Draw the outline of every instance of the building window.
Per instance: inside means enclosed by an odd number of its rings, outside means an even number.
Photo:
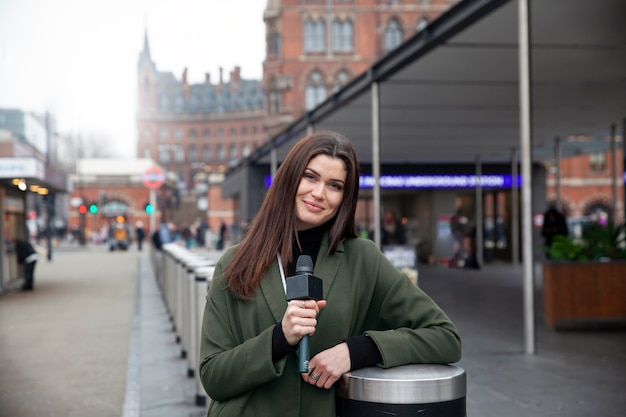
[[[269,106],[268,110],[270,114],[279,114],[282,104],[282,96],[281,92],[278,88],[276,77],[272,77],[269,84],[268,102]]]
[[[211,149],[208,145],[203,147],[203,158],[204,162],[210,162],[212,157]]]
[[[181,96],[177,96],[175,100],[175,112],[177,113],[181,113],[183,110],[184,105],[184,101],[182,97]]]
[[[210,136],[210,128],[209,130],[208,128],[203,130],[203,137],[205,138],[209,138]]]
[[[158,146],[158,158],[159,162],[164,163],[165,163],[169,162],[170,158],[169,157],[169,146],[167,145],[160,145],[162,146]]]
[[[594,172],[602,172],[606,170],[606,154],[601,152],[596,152],[598,153],[593,153],[589,154],[589,158],[590,170]]]
[[[305,90],[305,104],[306,110],[310,110],[314,108],[326,99],[326,89],[324,85],[323,78],[322,74],[318,71],[314,71],[309,77],[309,81],[308,79]]]
[[[168,112],[169,110],[169,100],[167,96],[166,95],[162,95],[160,98],[160,104],[159,102],[161,112]]]
[[[333,88],[333,92],[337,92],[338,91],[346,85],[350,78],[348,73],[344,70],[343,70],[336,74]]]
[[[223,145],[220,144],[217,149],[217,155],[218,161],[222,162],[223,161],[226,159],[226,151]]]
[[[183,137],[183,130],[179,128],[176,128],[174,132],[175,139],[180,141]]]
[[[385,31],[384,38],[384,46],[385,52],[389,52],[394,49],[398,47],[402,42],[403,38],[403,34],[400,25],[395,17],[389,23]]]
[[[352,52],[354,43],[353,38],[353,26],[350,20],[341,21],[340,19],[335,19],[333,26],[333,50],[336,52]]]
[[[248,157],[250,154],[250,145],[248,144],[244,144],[242,150],[242,156],[244,157]]]
[[[175,161],[180,163],[185,161],[185,154],[184,150],[182,146],[175,146],[174,150],[175,160]]]
[[[428,26],[429,22],[428,18],[422,17],[419,21],[417,26],[416,31],[419,32],[423,30]]]
[[[279,33],[275,32],[272,32],[268,34],[267,41],[268,55],[273,56],[280,56],[281,52],[281,37]]]
[[[191,145],[189,148],[189,161],[192,162],[197,162],[198,158],[198,156],[197,149],[195,145]]]
[[[230,159],[236,159],[238,155],[237,154],[237,146],[234,144],[232,144],[230,148]]]
[[[223,138],[224,134],[224,130],[222,128],[218,128],[217,131],[217,136],[218,140],[221,140]]]
[[[148,139],[150,138],[152,133],[150,128],[145,128],[144,131],[144,135],[143,133],[144,138]]]
[[[304,52],[323,52],[325,49],[325,25],[324,20],[320,18],[316,21],[311,18],[307,18],[305,22],[304,38]]]
[[[143,151],[143,157],[146,158],[150,159],[152,157],[151,154],[151,149],[149,147],[145,147]]]
[[[164,128],[159,130],[159,137],[161,141],[164,141],[168,139],[170,135],[169,129]]]
[[[229,130],[229,135],[232,139],[232,137],[236,137],[237,136],[236,129],[237,128],[231,127]]]
[[[197,133],[195,129],[190,129],[189,132],[189,137],[191,138],[195,138],[197,137]]]

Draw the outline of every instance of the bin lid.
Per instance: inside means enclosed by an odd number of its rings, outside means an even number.
[[[368,367],[349,372],[343,375],[338,382],[337,389],[337,394],[345,399],[387,404],[424,404],[455,400],[466,396],[466,375],[465,370],[455,365],[423,364],[408,365],[385,369],[377,367]]]
[[[212,279],[213,274],[215,269],[213,266],[202,266],[200,267],[199,267],[194,270],[195,276],[195,280],[198,281],[203,281]]]

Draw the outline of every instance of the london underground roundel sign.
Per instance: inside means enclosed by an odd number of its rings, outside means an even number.
[[[152,189],[158,189],[164,184],[165,180],[165,172],[160,168],[155,166],[149,168],[143,173],[142,177],[142,181],[145,187]]]

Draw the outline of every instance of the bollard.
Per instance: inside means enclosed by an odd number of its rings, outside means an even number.
[[[195,297],[192,298],[192,312],[196,311],[191,317],[191,347],[189,355],[194,369],[198,369],[199,363],[201,329],[207,292],[211,282],[215,268],[212,266],[210,267],[199,267],[195,269]],[[207,397],[198,372],[195,379],[195,404],[199,406],[205,406],[207,403]]]
[[[188,263],[198,259],[198,256],[183,248],[183,251],[179,252],[178,258],[176,279],[175,296],[175,304],[176,304],[174,321],[177,336],[176,340],[181,346],[181,358],[185,359],[187,356],[187,352],[188,346],[185,344],[187,320],[188,315],[187,312],[189,306],[186,302],[186,295],[187,293],[185,285],[187,280],[187,265]]]
[[[364,368],[347,373],[337,382],[337,417],[380,417],[392,415],[398,417],[424,415],[435,417],[466,417],[466,372],[456,365],[415,364],[386,369],[375,367]]]
[[[195,307],[196,289],[195,283],[196,275],[195,270],[198,268],[214,266],[215,262],[211,260],[199,257],[193,259],[189,259],[186,263],[187,273],[184,282],[184,290],[182,330],[181,338],[182,340],[182,346],[188,354],[186,355],[188,367],[187,372],[187,376],[191,378],[195,376],[195,366],[196,362],[193,357],[193,332],[196,325],[194,319],[196,314]]]

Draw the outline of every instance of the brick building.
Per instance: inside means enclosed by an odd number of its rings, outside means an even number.
[[[199,193],[208,192],[207,222],[212,230],[216,230],[222,221],[237,226],[242,219],[236,219],[234,202],[222,198],[220,184],[229,162],[249,155],[256,146],[265,142],[276,132],[328,97],[352,78],[364,71],[384,54],[424,27],[456,1],[442,0],[417,1],[397,0],[382,3],[376,0],[336,0],[324,2],[317,0],[269,0],[263,18],[266,24],[266,53],[263,81],[242,79],[239,66],[230,72],[228,82],[220,69],[219,77],[214,84],[210,74],[206,74],[204,83],[188,84],[186,69],[178,80],[173,73],[159,71],[151,57],[147,32],[138,62],[137,157],[152,158],[168,171],[174,172],[178,181],[177,192],[184,205],[194,205]],[[186,221],[175,212],[170,213],[162,206],[163,215],[180,223]]]
[[[457,1],[443,0],[388,0],[269,0],[263,16],[266,27],[266,58],[263,65],[264,71],[263,80],[264,88],[267,93],[268,132],[272,135],[326,99],[356,76],[365,71],[381,57],[398,46],[415,33],[426,28],[429,22],[435,19]]]
[[[217,230],[223,220],[227,224],[234,224],[232,202],[221,197],[220,184],[229,162],[246,156],[267,139],[264,129],[265,117],[265,97],[259,80],[247,80],[241,77],[241,70],[238,66],[231,71],[229,81],[225,80],[221,69],[216,83],[212,82],[210,74],[206,74],[204,83],[188,84],[186,69],[179,80],[171,72],[159,72],[151,58],[148,37],[146,32],[143,50],[139,57],[138,67],[137,114],[137,156],[141,158],[152,158],[163,168],[174,175],[176,184],[173,196],[162,196],[160,209],[164,217],[183,226],[191,220],[184,213],[194,207],[208,194],[208,206],[205,220],[212,230]],[[183,213],[168,208],[171,197],[180,202],[177,206],[183,208]]]
[[[617,149],[615,157],[616,165],[614,170],[613,163],[614,159],[610,151],[600,152],[563,159],[560,165],[560,204],[576,234],[581,232],[579,226],[591,221],[605,222],[609,218],[615,218],[619,222],[624,222],[624,182],[622,178],[624,171],[624,158],[623,149]],[[551,169],[547,178],[547,201],[557,206],[557,187],[556,170]],[[616,212],[614,217],[613,184],[612,174],[615,170],[616,174]]]

